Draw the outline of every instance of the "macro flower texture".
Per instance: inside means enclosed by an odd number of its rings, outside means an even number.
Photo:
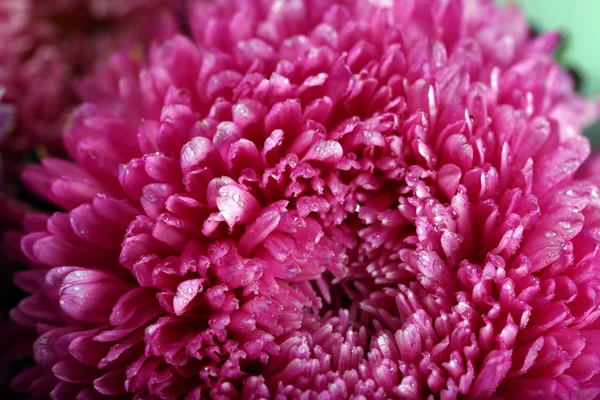
[[[23,232],[10,232],[4,239],[30,268],[14,275],[15,284],[30,294],[11,313],[12,320],[39,333],[31,350],[36,364],[13,380],[12,389],[58,400],[135,399],[141,400],[258,399],[344,400],[397,399],[595,399],[600,393],[600,273],[597,269],[600,232],[599,163],[580,169],[591,150],[581,128],[595,117],[598,107],[575,94],[571,77],[551,57],[561,38],[555,32],[532,37],[527,22],[515,6],[500,7],[487,0],[216,0],[187,2],[185,12],[189,29],[135,56],[120,51],[86,80],[82,92],[85,102],[75,110],[62,134],[69,159],[47,157],[23,171],[22,180],[36,194],[63,210],[54,214],[27,213]]]

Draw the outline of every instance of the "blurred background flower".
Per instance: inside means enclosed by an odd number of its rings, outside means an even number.
[[[1,0],[0,6],[0,85],[5,91],[3,101],[16,105],[17,109],[14,132],[0,136],[0,149],[5,157],[15,158],[32,149],[56,154],[61,148],[60,132],[73,105],[77,103],[77,81],[83,76],[92,73],[104,63],[114,50],[138,51],[139,46],[168,37],[175,29],[170,7],[171,1],[137,0],[124,2],[91,0],[57,0],[52,2],[36,0]]]

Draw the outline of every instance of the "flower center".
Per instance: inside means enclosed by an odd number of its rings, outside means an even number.
[[[402,258],[403,251],[414,252],[416,237],[415,222],[410,218],[413,208],[405,197],[400,194],[402,184],[397,184],[395,188],[388,188],[382,193],[361,193],[350,198],[342,207],[350,210],[341,225],[324,228],[325,235],[343,249],[344,270],[343,274],[336,276],[328,272],[313,282],[313,288],[320,298],[322,304],[318,312],[322,317],[337,313],[347,309],[351,324],[357,328],[363,327],[373,333],[385,329],[397,329],[401,324],[398,314],[396,299],[398,292],[417,284],[417,271],[413,270]],[[327,226],[326,222],[336,215],[335,205],[323,223]]]

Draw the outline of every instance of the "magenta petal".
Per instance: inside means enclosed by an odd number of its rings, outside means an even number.
[[[43,277],[38,271],[29,270],[27,271],[19,271],[14,274],[13,279],[14,284],[22,290],[29,293],[33,293],[39,290],[41,286]]]
[[[285,210],[288,202],[280,202],[272,205],[262,210],[262,211],[253,223],[247,226],[246,230],[240,240],[240,249],[243,254],[250,254],[254,248],[272,232],[278,225],[280,221],[281,215]]]
[[[196,279],[192,280],[188,280],[183,282],[178,286],[176,295],[173,301],[173,308],[176,314],[178,315],[182,314],[193,299],[203,290],[202,285],[203,279]]]
[[[97,374],[97,370],[96,369],[85,366],[74,360],[67,360],[65,361],[61,361],[54,366],[52,370],[56,376],[63,381],[77,383],[91,382]]]
[[[338,142],[330,140],[326,140],[324,141],[320,141],[314,144],[307,152],[302,161],[321,161],[325,162],[334,163],[340,160],[343,154],[343,150],[341,146]]]
[[[175,177],[178,177],[180,172],[176,161],[172,158],[160,153],[156,153],[144,156],[144,162],[145,170],[149,177],[157,181],[169,181]]]
[[[206,167],[213,168],[218,171],[223,169],[223,160],[212,140],[202,137],[195,137],[182,147],[180,161],[183,174],[187,174],[193,171]]]
[[[129,285],[117,278],[109,274],[92,270],[82,270],[69,273],[64,278],[60,290],[60,305],[62,310],[71,317],[78,320],[88,322],[96,322],[106,320],[110,314],[113,306],[119,297],[129,289]]]
[[[125,389],[124,384],[126,377],[124,370],[117,370],[109,372],[98,378],[94,380],[94,388],[99,392],[105,395],[116,395],[120,394],[125,393]]]
[[[72,272],[81,271],[85,270],[83,268],[75,267],[58,267],[54,268],[47,273],[45,277],[44,285],[47,296],[54,299],[58,299],[61,288],[64,280],[66,276]]]
[[[576,358],[571,365],[565,372],[567,374],[573,377],[576,381],[581,382],[585,382],[590,380],[594,376],[600,373],[600,358],[598,355],[590,353],[584,353],[584,354]]]
[[[457,166],[452,164],[447,164],[442,166],[438,172],[438,183],[442,191],[448,198],[452,198],[456,192],[456,190],[460,181],[462,173],[461,169]]]
[[[110,346],[104,343],[95,341],[93,335],[84,335],[76,338],[69,344],[69,353],[78,361],[88,366],[97,367],[107,352]]]
[[[26,186],[32,191],[37,194],[43,199],[53,201],[54,199],[53,193],[46,189],[51,186],[54,179],[47,175],[40,167],[35,168],[31,167],[21,172],[21,178]]]
[[[229,226],[232,227],[237,224],[245,224],[254,220],[261,207],[257,200],[249,193],[238,186],[232,185],[226,185],[219,188],[217,200],[217,206],[221,212],[221,214]]]
[[[45,369],[37,366],[36,367],[32,367],[21,372],[11,383],[11,389],[20,392],[27,392],[31,384],[48,373]]]
[[[129,197],[137,201],[140,197],[142,193],[142,189],[148,184],[152,182],[151,178],[147,174],[145,170],[145,164],[143,160],[139,159],[133,159],[126,164],[122,164],[119,168],[119,182]]]
[[[114,258],[113,254],[105,252],[103,253],[73,245],[62,240],[58,237],[52,236],[47,237],[37,240],[33,247],[36,260],[44,260],[44,263],[50,266],[77,265],[95,265],[100,266],[109,264]]]
[[[508,350],[494,350],[488,354],[484,361],[480,371],[469,394],[470,398],[476,399],[483,398],[491,398],[493,393],[504,378],[511,366],[512,351]]]
[[[39,319],[42,322],[51,324],[56,323],[59,316],[56,307],[48,302],[41,293],[36,293],[27,297],[20,302],[17,308],[12,311],[18,311],[28,317]]]
[[[100,181],[114,184],[118,174],[120,159],[114,152],[107,153],[106,149],[108,145],[105,140],[93,139],[82,139],[78,144],[77,151],[77,159],[83,168]]]
[[[69,210],[83,204],[91,202],[97,194],[97,189],[92,182],[84,181],[77,181],[62,179],[57,179],[52,184],[52,190],[54,201],[62,207]]]
[[[109,224],[99,216],[92,205],[86,204],[76,208],[69,213],[69,216],[72,228],[76,235],[83,239],[100,247],[110,249],[118,249],[122,240]]]
[[[143,187],[142,192],[142,196],[140,201],[142,206],[148,215],[155,218],[163,211],[168,197],[176,193],[177,193],[177,185],[171,184],[166,184],[152,183]]]

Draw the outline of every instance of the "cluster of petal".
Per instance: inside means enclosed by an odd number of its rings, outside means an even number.
[[[48,158],[22,175],[31,190],[65,210],[54,215],[28,214],[24,232],[9,234],[9,242],[19,245],[31,269],[15,275],[17,285],[32,294],[11,312],[13,320],[40,332],[32,351],[37,365],[13,380],[13,388],[59,400],[114,398],[157,399],[487,399],[594,399],[600,392],[600,281],[597,269],[600,228],[600,201],[595,183],[574,176],[589,153],[589,144],[579,131],[596,110],[574,94],[569,76],[554,63],[551,53],[560,38],[552,33],[530,38],[526,22],[516,8],[499,8],[488,0],[346,0],[332,3],[314,0],[221,0],[194,3],[187,11],[194,40],[178,35],[151,49],[145,61],[117,53],[86,87],[87,103],[78,108],[63,139],[72,161]]]
[[[175,32],[175,24],[169,0],[162,2],[155,0],[110,1],[90,0],[1,0],[0,5],[0,85],[6,88],[5,100],[17,107],[16,129],[8,139],[0,143],[4,155],[11,156],[37,146],[43,146],[54,150],[60,147],[60,131],[67,117],[67,113],[76,102],[76,90],[72,83],[82,75],[95,70],[117,49],[134,49],[142,43],[163,39]]]

